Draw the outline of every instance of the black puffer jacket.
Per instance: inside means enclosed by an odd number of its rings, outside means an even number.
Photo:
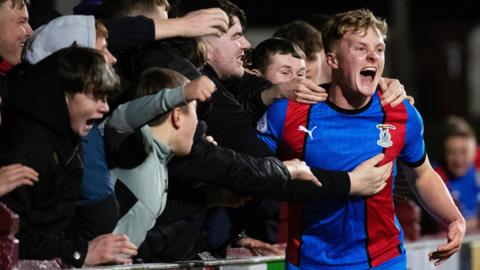
[[[32,67],[20,66],[12,71],[13,84],[9,109],[5,114],[0,131],[0,166],[16,163],[20,163],[28,166],[39,172],[39,181],[33,186],[22,186],[0,199],[10,208],[20,215],[20,228],[17,236],[20,241],[20,259],[51,259],[57,257],[62,258],[66,263],[79,267],[83,264],[88,248],[88,241],[73,242],[65,238],[64,233],[75,212],[75,203],[81,188],[82,172],[82,164],[78,144],[80,138],[72,133],[69,121],[69,117],[62,85],[55,74],[59,74],[56,53]]]

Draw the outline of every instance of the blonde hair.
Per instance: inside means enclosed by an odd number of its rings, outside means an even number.
[[[386,40],[388,28],[386,21],[377,17],[368,9],[359,9],[355,10],[349,11],[343,13],[339,13],[329,18],[323,32],[323,41],[325,49],[325,52],[331,52],[334,43],[338,41],[348,32],[357,33],[361,31],[366,31],[371,28],[379,31],[385,41]]]
[[[96,19],[95,22],[96,39],[103,38],[108,39],[108,31],[104,24],[100,22],[100,21]]]

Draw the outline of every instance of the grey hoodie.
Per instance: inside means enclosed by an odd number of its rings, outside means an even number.
[[[96,41],[95,20],[94,16],[72,15],[68,15],[57,18],[42,26],[37,29],[28,40],[26,44],[23,56],[24,60],[32,64],[35,64],[59,49],[71,46],[75,42],[77,45],[91,48],[95,48]]]

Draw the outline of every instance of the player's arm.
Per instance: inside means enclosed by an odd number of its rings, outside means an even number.
[[[414,169],[418,178],[412,183],[412,187],[423,205],[433,216],[448,226],[447,243],[438,247],[437,250],[429,254],[429,259],[435,261],[435,265],[441,264],[460,249],[466,230],[465,220],[456,206],[447,188],[439,175],[433,169],[427,157],[426,157],[424,162],[419,166]]]

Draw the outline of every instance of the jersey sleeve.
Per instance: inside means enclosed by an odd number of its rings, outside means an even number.
[[[425,143],[423,138],[423,134],[424,130],[422,117],[421,116],[415,107],[414,107],[407,102],[405,102],[408,116],[406,127],[406,133],[405,144],[400,155],[400,159],[405,162],[408,166],[413,167],[417,167],[421,165],[425,161],[426,155]]]
[[[288,102],[285,98],[280,100],[276,100],[270,105],[268,109],[265,113],[260,119],[257,123],[257,136],[267,144],[270,149],[273,153],[277,153],[278,146],[282,136]]]

